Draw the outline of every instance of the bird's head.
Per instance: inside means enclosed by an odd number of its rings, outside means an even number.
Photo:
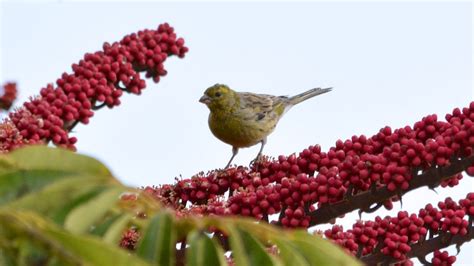
[[[227,86],[222,84],[215,84],[204,91],[204,95],[200,98],[199,102],[206,104],[211,111],[218,110],[224,110],[233,107],[236,102],[237,95],[236,92],[231,89]]]

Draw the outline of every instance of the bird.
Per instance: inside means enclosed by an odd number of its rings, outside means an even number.
[[[216,84],[206,89],[199,101],[207,106],[210,111],[208,122],[209,127],[214,136],[223,142],[232,146],[232,155],[224,169],[228,168],[237,154],[240,148],[250,147],[260,143],[260,149],[256,157],[251,163],[257,161],[261,157],[264,147],[267,142],[267,137],[272,133],[280,119],[291,107],[311,98],[331,91],[333,88],[314,88],[291,97],[285,96],[278,96],[245,92],[238,92],[223,84]]]

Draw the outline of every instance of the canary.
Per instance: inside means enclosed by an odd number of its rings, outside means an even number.
[[[277,96],[262,94],[258,94],[247,92],[237,92],[222,84],[216,84],[207,89],[199,101],[207,106],[210,110],[210,114],[208,120],[209,127],[214,136],[220,140],[232,146],[232,155],[228,163],[225,168],[228,168],[234,158],[237,154],[240,148],[249,147],[260,143],[261,147],[254,161],[258,160],[262,153],[267,140],[267,136],[272,133],[281,117],[292,107],[297,104],[315,96],[331,91],[333,88],[315,88],[291,97],[283,96]]]

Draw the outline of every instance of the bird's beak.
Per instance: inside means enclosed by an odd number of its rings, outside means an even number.
[[[210,103],[211,102],[211,98],[209,96],[205,95],[203,95],[199,100],[199,102],[206,104],[206,105]]]

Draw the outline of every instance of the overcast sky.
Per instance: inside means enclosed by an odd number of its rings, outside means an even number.
[[[236,90],[281,95],[293,95],[314,87],[335,87],[332,92],[305,102],[289,111],[269,138],[264,154],[274,156],[298,152],[312,144],[320,144],[325,151],[340,138],[344,140],[356,134],[372,135],[387,124],[395,128],[411,125],[425,115],[436,113],[442,118],[455,107],[465,107],[473,100],[472,77],[472,8],[470,3],[372,3],[206,3],[69,3],[15,4],[10,1],[1,3],[1,62],[0,81],[12,80],[19,82],[20,96],[17,106],[48,83],[53,82],[65,71],[70,72],[70,65],[80,60],[85,53],[100,49],[104,41],[113,42],[121,39],[126,34],[147,28],[155,28],[159,23],[169,22],[186,41],[190,51],[184,59],[169,58],[165,66],[169,73],[159,84],[150,83],[141,96],[124,95],[120,106],[111,110],[99,110],[87,126],[78,126],[73,134],[79,138],[77,145],[79,152],[94,156],[106,164],[121,181],[134,186],[155,185],[172,182],[178,176],[189,177],[196,173],[225,166],[231,154],[231,147],[217,140],[210,132],[207,125],[208,109],[197,101],[204,90],[217,82],[226,84]],[[450,196],[457,200],[473,190],[473,180],[466,177],[457,188],[438,190],[438,195],[426,188],[411,192],[404,198],[404,209],[414,213],[426,204],[436,202]],[[259,150],[255,147],[241,150],[234,162],[246,166]],[[464,246],[458,261],[466,265],[473,264],[473,243]],[[350,215],[340,221],[346,228],[353,223],[356,215]],[[377,213],[394,215],[399,209],[398,205],[390,212]]]

